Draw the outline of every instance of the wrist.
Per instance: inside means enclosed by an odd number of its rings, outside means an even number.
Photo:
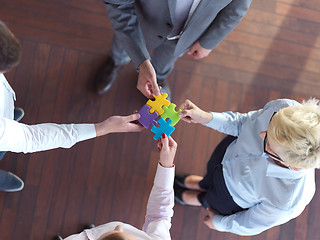
[[[162,167],[167,168],[171,168],[175,165],[172,163],[163,163],[159,161],[159,163]]]
[[[205,124],[206,124],[212,121],[213,116],[212,116],[211,112],[209,112],[203,111],[202,118],[202,122],[200,123]]]
[[[139,71],[141,68],[145,68],[149,66],[150,65],[151,65],[150,59],[146,59],[146,60],[142,62],[139,66]]]
[[[112,132],[109,128],[108,124],[104,122],[102,122],[100,123],[94,124],[96,132],[96,135],[97,137],[102,136],[108,134]]]

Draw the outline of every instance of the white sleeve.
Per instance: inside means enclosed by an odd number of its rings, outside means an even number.
[[[174,179],[174,174],[175,168],[164,168],[159,163],[154,181],[154,185],[150,194],[147,207],[147,213],[145,219],[145,223],[142,229],[153,239],[171,239],[169,231],[171,227],[171,219],[173,215],[174,197],[173,185]]]
[[[0,151],[22,152],[27,153],[41,151],[62,147],[60,148],[69,148],[78,142],[95,137],[96,135],[94,124],[61,124],[47,123],[35,125],[28,125],[4,118],[0,118]]]

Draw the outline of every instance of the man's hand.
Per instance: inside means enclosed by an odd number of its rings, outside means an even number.
[[[95,124],[96,131],[97,137],[100,136],[105,135],[109,133],[122,132],[140,132],[144,127],[138,123],[133,122],[140,118],[140,114],[136,113],[133,114],[128,116],[112,116],[100,123]]]
[[[211,229],[212,229],[216,230],[215,226],[213,224],[213,218],[215,215],[215,213],[209,208],[207,208],[208,213],[207,214],[204,219],[204,223]]]
[[[201,58],[207,57],[212,50],[213,49],[206,49],[202,47],[201,46],[198,40],[197,42],[193,44],[193,46],[189,49],[188,54],[189,55],[191,55],[194,59],[198,60],[199,59],[203,59]]]
[[[179,114],[183,121],[190,123],[200,123],[204,124],[209,123],[212,119],[212,114],[208,112],[206,112],[202,110],[189,100],[185,100],[185,102],[179,107],[182,111]]]
[[[156,74],[154,69],[150,61],[151,60],[145,60],[144,62],[139,65],[139,73],[137,85],[137,89],[144,95],[148,98],[153,98],[152,94],[155,94],[155,96],[159,96],[160,94],[160,90],[158,85],[157,84]]]
[[[161,165],[161,166],[169,168],[174,166],[173,165],[174,159],[177,147],[177,143],[174,141],[172,137],[168,137],[164,134],[162,134],[161,139],[158,140],[157,145],[160,152],[160,158],[159,162]]]

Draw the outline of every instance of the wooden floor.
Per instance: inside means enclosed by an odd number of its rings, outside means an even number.
[[[8,153],[0,163],[0,168],[10,171],[20,176],[25,182],[25,189],[18,193],[0,193],[0,239],[28,240],[50,239],[58,233],[65,237],[81,230],[82,226],[89,223],[102,224],[115,219],[141,227],[144,221],[145,208],[152,183],[158,158],[158,152],[149,130],[139,134],[115,134],[80,143],[70,149],[61,149],[31,154],[20,154]],[[137,75],[132,64],[125,66],[111,91],[103,97],[96,96],[92,90],[94,76],[109,52],[113,33],[101,0],[0,0],[0,19],[4,20],[23,44],[23,58],[20,66],[5,75],[17,93],[16,105],[24,108],[26,113],[23,122],[29,124],[46,122],[67,123],[98,122],[112,115],[126,115],[143,106],[147,100],[135,89]],[[197,62],[186,55],[178,60],[169,80],[173,93],[173,102],[178,105],[187,97],[206,110],[221,111],[231,110],[244,112],[263,107],[268,100],[280,98],[307,99],[312,96],[320,99],[320,2],[316,0],[254,0],[248,13],[236,29],[205,59]],[[174,240],[191,240],[195,239],[222,240],[248,239],[257,240],[320,240],[320,195],[319,190],[309,206],[297,219],[253,237],[239,237],[232,234],[210,231],[202,222],[205,215],[205,210],[176,205],[171,233]],[[176,173],[190,172],[201,175],[205,173],[206,162],[222,135],[205,127],[180,122],[173,134],[179,145],[176,160]],[[320,184],[319,173],[316,182]]]

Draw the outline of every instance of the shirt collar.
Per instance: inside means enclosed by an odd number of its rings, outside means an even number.
[[[6,79],[4,75],[5,74],[0,74],[0,82],[2,82],[6,88],[12,95],[14,100],[16,100],[16,96],[14,91]]]
[[[299,179],[305,175],[306,173],[307,172],[303,169],[299,170],[301,171],[289,170],[291,169],[281,167],[274,163],[274,161],[269,159],[265,159],[268,161],[268,165],[267,169],[266,176],[274,177],[284,179]]]

